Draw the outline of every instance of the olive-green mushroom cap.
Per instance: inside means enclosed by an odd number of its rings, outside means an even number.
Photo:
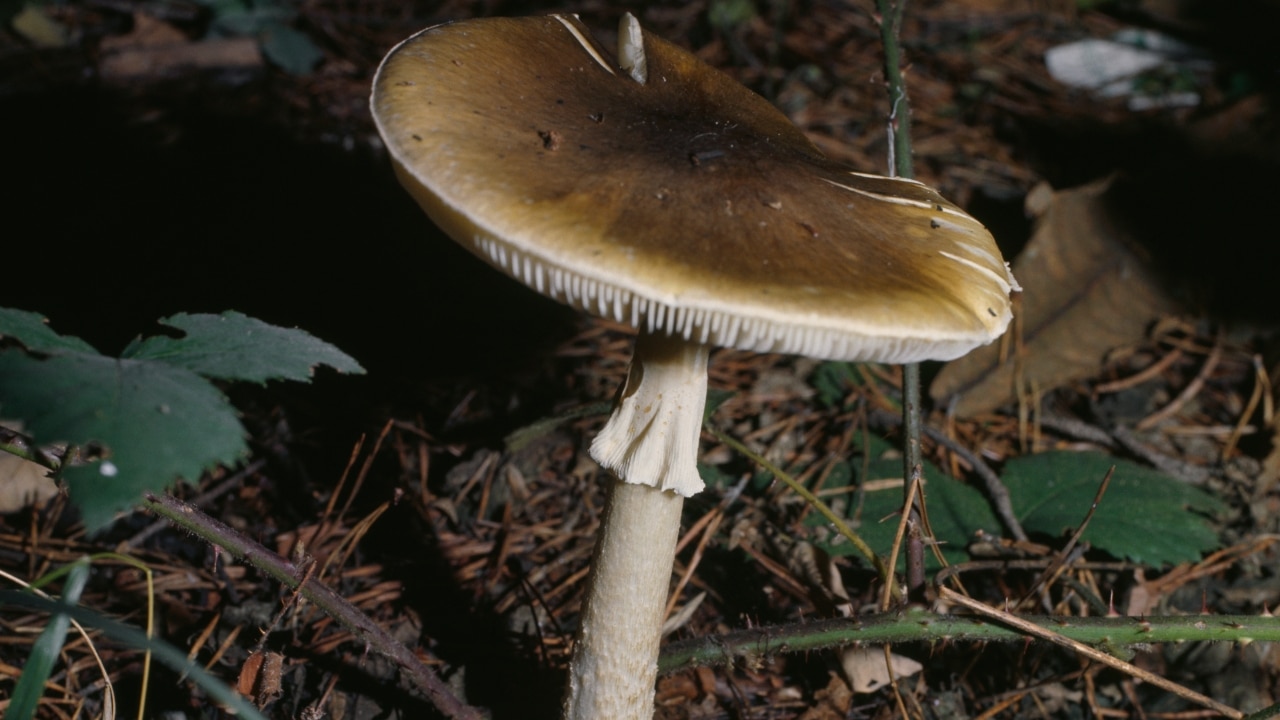
[[[372,112],[402,182],[441,228],[481,258],[544,295],[597,315],[706,344],[832,359],[895,362],[954,358],[1001,335],[1011,318],[1009,292],[1018,288],[990,234],[977,221],[919,182],[862,174],[827,158],[773,106],[693,55],[646,32],[647,83],[622,72],[575,16],[559,16],[481,19],[430,27],[400,44],[384,61],[374,81]]]

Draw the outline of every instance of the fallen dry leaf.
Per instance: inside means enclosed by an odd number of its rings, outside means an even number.
[[[44,467],[4,452],[0,452],[0,514],[13,513],[34,505],[42,504],[57,493],[57,486]]]
[[[58,486],[45,467],[0,450],[0,514],[14,513],[32,506],[41,506],[58,493]],[[0,420],[0,426],[20,434],[23,430],[22,424],[15,420]]]
[[[98,48],[104,53],[112,53],[147,47],[160,47],[184,44],[190,42],[187,36],[175,26],[141,12],[134,12],[133,17],[133,29],[126,34],[103,37]]]
[[[852,706],[853,694],[849,687],[842,678],[833,673],[826,689],[816,691],[813,698],[818,702],[799,716],[798,720],[842,720],[848,717]]]
[[[1105,196],[1112,181],[1107,179],[1076,188],[1054,192],[1046,198],[1043,189],[1028,194],[1029,205],[1037,201],[1045,205],[1031,240],[1012,265],[1023,291],[1013,325],[1004,339],[946,365],[933,382],[929,394],[940,403],[956,397],[955,414],[963,417],[990,411],[1015,399],[1019,388],[1042,392],[1094,374],[1110,351],[1142,341],[1151,322],[1177,308],[1144,267],[1144,260],[1131,248],[1130,240],[1107,208]]]
[[[183,74],[203,70],[254,69],[264,65],[257,39],[251,38],[216,38],[193,42],[174,26],[142,13],[134,13],[134,30],[124,35],[104,38],[100,48],[102,52],[99,69],[102,78],[107,81],[119,83],[177,77]]]
[[[890,662],[886,664],[884,648],[880,647],[850,647],[841,652],[841,665],[855,693],[870,693],[890,683],[890,668],[897,679],[906,678],[922,670],[923,665],[916,660],[895,654],[890,653]]]

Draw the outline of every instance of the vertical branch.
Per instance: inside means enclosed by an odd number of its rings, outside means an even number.
[[[890,177],[914,178],[910,126],[910,106],[905,83],[902,76],[902,54],[899,40],[906,0],[877,0],[884,57],[884,70],[890,110],[887,124]],[[910,486],[913,479],[922,476],[921,429],[920,400],[921,396],[919,364],[911,363],[903,367],[904,478],[906,487]],[[910,507],[907,544],[907,598],[921,601],[924,589],[924,550],[921,515],[917,505],[921,501],[919,494]]]
[[[885,81],[890,107],[888,126],[889,154],[889,175],[895,177],[914,178],[910,126],[910,105],[905,83],[902,74],[902,56],[899,38],[905,8],[906,0],[877,0],[877,8],[881,18],[880,26],[884,58]]]

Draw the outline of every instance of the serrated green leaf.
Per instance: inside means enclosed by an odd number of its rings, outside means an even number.
[[[32,352],[51,354],[62,351],[68,351],[97,354],[96,349],[77,337],[61,336],[49,328],[47,319],[39,313],[7,308],[0,308],[0,337],[10,337],[15,339]]]
[[[159,362],[70,353],[39,360],[18,351],[0,352],[0,412],[23,420],[27,431],[40,443],[66,442],[80,447],[96,441],[108,449],[108,459],[63,471],[72,498],[82,509],[86,526],[92,531],[108,524],[115,512],[137,505],[144,491],[164,488],[179,478],[197,479],[202,472],[219,464],[232,465],[248,454],[243,429],[232,407],[218,389],[190,370]]]
[[[974,488],[947,476],[929,462],[922,468],[926,479],[925,492],[930,524],[944,556],[952,563],[967,559],[966,547],[979,528],[998,536],[1003,530],[984,496]],[[862,523],[855,530],[877,554],[886,558],[890,552],[903,500],[903,491],[900,485],[891,488],[866,492],[860,517]],[[866,478],[856,477],[859,486],[870,480],[899,479],[903,476],[903,463],[901,457],[885,457],[890,445],[882,439],[873,437],[867,451],[872,457]],[[837,542],[833,545],[818,543],[832,555],[846,555],[856,552],[851,544]],[[850,463],[855,476],[861,476],[862,462],[855,460]],[[929,567],[937,569],[938,565],[930,552],[925,556]],[[852,505],[857,495],[851,492],[846,499]],[[822,519],[818,516],[812,524],[822,524]],[[900,568],[906,561],[899,557]]]
[[[331,345],[301,330],[278,327],[233,311],[220,314],[180,314],[160,320],[161,324],[184,331],[184,338],[156,336],[132,343],[123,353],[123,357],[138,360],[155,360],[187,369],[207,377],[263,383],[274,378],[308,382],[316,365],[326,365],[344,373],[364,373],[363,368],[352,358]]]
[[[1007,463],[1002,478],[1011,495],[1014,510],[1025,530],[1057,537],[1082,522],[1109,467],[1116,465],[1112,480],[1082,539],[1113,555],[1152,566],[1200,560],[1201,553],[1220,547],[1219,537],[1203,515],[1224,511],[1227,504],[1207,493],[1150,468],[1099,453],[1049,452],[1017,458]]]
[[[1220,547],[1218,535],[1204,516],[1226,510],[1226,503],[1203,491],[1150,468],[1099,453],[1051,452],[1014,459],[1007,464],[1002,479],[1009,491],[1015,514],[1026,531],[1057,537],[1082,522],[1109,467],[1117,466],[1109,488],[1082,539],[1115,556],[1154,566],[1199,560],[1202,553]],[[1004,531],[984,495],[976,489],[945,476],[939,469],[926,464],[926,498],[931,525],[949,563],[965,559],[964,548],[979,529],[998,536]],[[856,531],[878,555],[888,554],[902,502],[901,487],[867,492]],[[901,459],[882,457],[889,444],[872,437],[867,480],[901,477]],[[835,556],[854,552],[849,543],[818,544]],[[860,475],[862,462],[855,460],[848,464]],[[822,518],[813,516],[810,525],[823,525]],[[846,499],[852,505],[855,496],[851,493]]]

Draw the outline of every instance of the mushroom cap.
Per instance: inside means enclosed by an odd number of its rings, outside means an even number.
[[[575,16],[479,19],[427,28],[398,45],[384,60],[373,83],[372,112],[401,180],[439,227],[482,258],[540,293],[585,311],[701,343],[830,359],[896,362],[954,358],[1001,335],[1011,318],[1009,293],[1017,287],[990,234],[974,219],[919,182],[862,174],[827,158],[780,112],[759,96],[675,45],[644,33],[649,78],[642,84],[620,70]]]

